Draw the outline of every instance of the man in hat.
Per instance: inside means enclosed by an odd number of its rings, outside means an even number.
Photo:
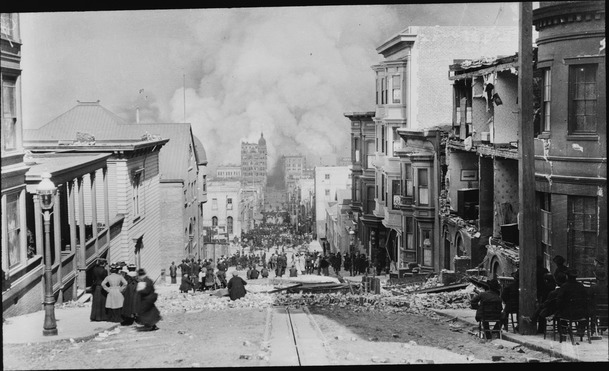
[[[567,280],[561,287],[557,296],[557,315],[559,318],[572,319],[578,319],[587,317],[589,313],[588,308],[588,296],[586,288],[581,283],[576,280],[578,273],[576,269],[568,269],[566,272]],[[585,321],[580,321],[577,326],[578,334],[583,334],[586,325]]]
[[[554,264],[555,262],[556,268],[553,274],[556,281],[562,281],[566,278],[566,272],[569,268],[565,265],[566,261],[566,259],[560,255],[556,255],[553,259]],[[561,275],[564,275],[565,277],[557,277]]]
[[[505,305],[503,312],[504,323],[504,327],[507,332],[508,328],[508,318],[511,313],[515,313],[518,319],[519,303],[519,271],[517,270],[510,275],[513,277],[513,281],[504,288],[502,294],[501,292],[501,297]],[[517,332],[517,327],[513,330]]]
[[[492,330],[500,330],[502,323],[501,319],[502,309],[502,300],[499,293],[501,288],[499,282],[495,279],[488,281],[489,289],[478,294],[472,298],[470,303],[472,309],[476,309],[476,313],[475,317],[476,321],[489,320],[497,320]],[[487,321],[483,325],[486,339],[492,339],[492,335]]]

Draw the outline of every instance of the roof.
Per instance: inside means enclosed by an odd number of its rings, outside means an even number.
[[[161,149],[159,160],[159,166],[161,179],[186,179],[189,165],[189,147],[196,151],[190,123],[131,123],[118,116],[101,105],[99,101],[93,102],[79,102],[77,105],[38,129],[34,130],[24,130],[24,142],[30,142],[35,148],[46,147],[51,148],[60,145],[65,149],[75,149],[93,152],[115,147],[119,148],[133,146],[134,143],[156,141],[163,139],[166,143]],[[86,133],[93,142],[84,144],[73,141],[84,135],[77,133]]]
[[[473,60],[469,59],[461,60],[454,60],[453,64],[449,66],[449,79],[456,80],[484,75],[497,71],[501,71],[509,69],[518,69],[518,56],[517,53],[510,56],[484,57]]]
[[[40,182],[42,173],[47,172],[51,174],[51,180],[58,185],[64,182],[89,173],[105,166],[107,158],[112,154],[100,153],[102,154],[86,153],[68,153],[64,154],[60,153],[53,153],[49,154],[36,154],[28,156],[28,161],[31,161],[30,169],[26,172],[26,184],[35,186]]]

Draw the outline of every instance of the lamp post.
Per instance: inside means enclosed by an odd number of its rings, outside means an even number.
[[[354,257],[355,237],[355,233],[353,229],[349,227],[349,238],[350,248],[351,258],[350,271],[350,275],[353,276],[354,262]]]
[[[50,179],[52,175],[45,173],[41,174],[42,179],[37,188],[37,192],[43,212],[45,241],[45,273],[45,298],[44,303],[45,315],[43,329],[43,336],[52,336],[58,334],[56,323],[54,308],[55,301],[53,293],[52,274],[51,248],[50,235],[50,215],[51,215],[57,188]]]

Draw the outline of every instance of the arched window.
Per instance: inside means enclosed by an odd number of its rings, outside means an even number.
[[[233,234],[233,217],[229,216],[227,218],[227,233],[230,234],[228,235]]]
[[[215,216],[213,216],[212,219],[212,227],[217,227],[218,225],[218,218]]]

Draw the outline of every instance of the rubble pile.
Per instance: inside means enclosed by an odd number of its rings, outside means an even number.
[[[290,306],[325,306],[345,308],[355,311],[370,311],[403,312],[422,314],[429,316],[437,316],[431,309],[450,309],[469,308],[470,294],[474,292],[475,286],[472,284],[465,288],[457,291],[434,293],[409,293],[397,296],[389,293],[360,295],[354,294],[327,293],[323,294],[281,294],[276,296],[275,305]]]
[[[272,305],[274,300],[273,295],[264,293],[248,292],[245,297],[232,302],[228,296],[218,296],[207,294],[200,294],[192,295],[189,293],[173,293],[168,295],[160,296],[155,304],[162,313],[205,311],[213,311],[226,310],[232,308],[250,308],[263,309]]]
[[[414,291],[441,286],[443,284],[439,281],[439,277],[437,275],[431,277],[424,281],[408,283],[406,284],[387,284],[383,286],[383,289],[390,291],[395,295],[400,295],[414,292]]]

